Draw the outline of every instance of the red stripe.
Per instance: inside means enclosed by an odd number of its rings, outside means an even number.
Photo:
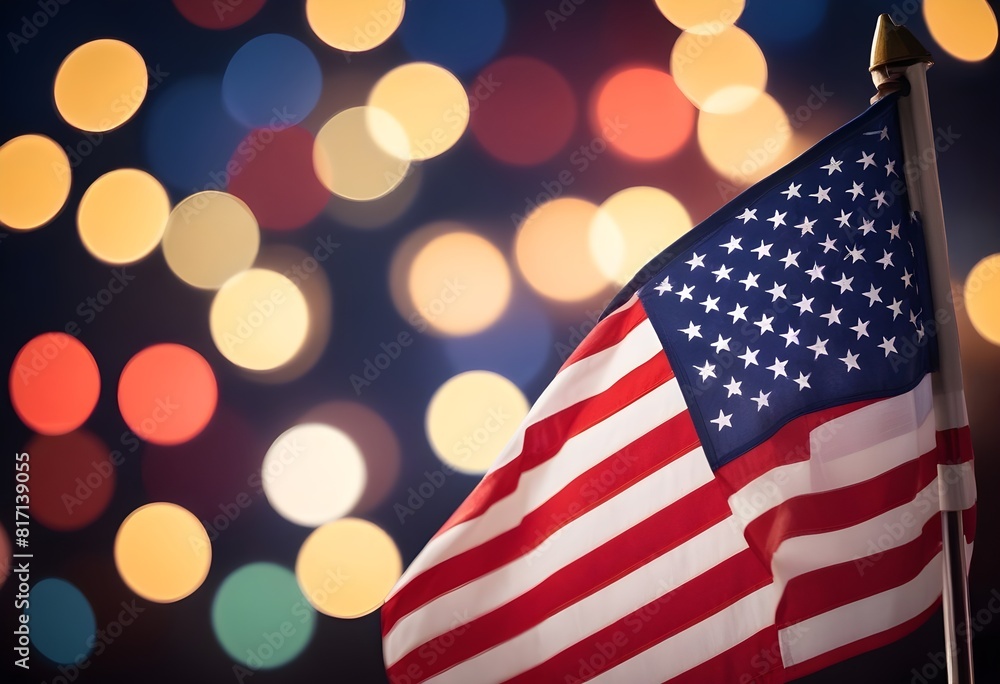
[[[473,548],[440,562],[429,571],[415,577],[406,589],[388,600],[383,611],[383,630],[387,633],[398,620],[421,605],[533,551],[566,524],[613,497],[653,471],[687,453],[698,444],[695,428],[687,412],[682,412],[581,474],[538,508],[525,515],[520,524]]]
[[[831,650],[810,659],[786,668],[786,672],[789,680],[800,678],[865,652],[870,651],[898,640],[908,635],[920,626],[939,609],[940,597],[918,615],[911,619],[884,631]]]
[[[830,491],[797,496],[764,512],[747,525],[745,535],[752,548],[758,549],[767,564],[782,541],[796,536],[826,532],[850,527],[909,502],[937,477],[937,453],[934,449],[915,460],[904,463],[878,476],[858,484]]]
[[[591,356],[614,346],[623,340],[630,332],[647,319],[644,309],[636,298],[627,308],[619,310],[598,323],[570,355],[560,369],[560,373],[564,369],[582,359]]]
[[[884,592],[905,584],[915,578],[942,549],[942,537],[940,516],[934,515],[924,525],[919,537],[903,545],[860,559],[822,568],[794,578],[786,586],[776,612],[776,624],[780,629],[834,609]]]
[[[673,375],[665,354],[661,351],[614,383],[610,388],[595,396],[577,403],[526,428],[523,447],[519,456],[486,476],[477,486],[435,536],[439,536],[452,527],[481,515],[494,503],[515,491],[522,473],[540,465],[556,455],[568,440],[601,422],[668,381]]]
[[[748,548],[726,560],[674,590],[652,601],[577,643],[541,664],[509,680],[528,684],[551,681],[566,681],[565,677],[576,677],[568,681],[586,681],[717,613],[759,588],[770,584],[771,576]]]
[[[670,684],[700,684],[720,682],[743,684],[784,684],[785,677],[776,627],[771,626],[764,629],[728,650],[701,664],[669,680]]]
[[[937,431],[937,442],[942,464],[954,465],[971,461],[973,457],[973,450],[970,430],[968,426]]]
[[[973,543],[975,536],[977,521],[977,505],[974,504],[972,507],[963,511],[963,531],[967,543]]]

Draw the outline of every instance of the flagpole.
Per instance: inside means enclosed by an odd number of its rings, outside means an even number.
[[[879,17],[873,41],[870,70],[878,92],[872,99],[873,103],[891,92],[909,89],[898,105],[905,158],[905,172],[911,209],[919,211],[925,234],[933,299],[936,310],[936,336],[939,352],[939,369],[933,376],[936,424],[939,431],[966,426],[968,421],[964,395],[957,326],[954,310],[943,213],[936,161],[936,151],[927,90],[926,71],[933,64],[930,54],[905,27],[895,25],[886,13]],[[944,621],[949,682],[953,684],[970,684],[974,683],[965,537],[961,512],[974,503],[975,494],[969,471],[960,467],[943,465],[938,470],[944,554],[943,589]]]

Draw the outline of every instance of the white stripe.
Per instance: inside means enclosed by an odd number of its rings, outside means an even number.
[[[938,422],[937,426],[940,431],[965,427],[969,424],[965,395],[961,387],[959,390],[946,393],[942,391],[934,395],[935,409]]]
[[[977,495],[974,469],[971,460],[963,463],[954,465],[938,464],[938,480],[940,484],[939,496],[941,509],[949,511],[959,511],[969,509],[975,504]]]
[[[657,470],[604,503],[572,521],[551,535],[548,529],[524,529],[522,538],[533,542],[542,537],[547,537],[546,541],[527,554],[490,573],[433,600],[398,621],[384,639],[384,652],[387,665],[392,665],[411,650],[454,628],[489,612],[515,598],[542,582],[558,570],[612,539],[712,480],[713,476],[702,448],[698,448]],[[555,526],[557,521],[551,518],[545,527]],[[558,515],[567,515],[569,511],[558,511]]]
[[[886,591],[831,610],[780,630],[779,637],[783,662],[786,667],[800,663],[856,641],[890,629],[917,616],[932,605],[942,593],[942,557],[939,552],[915,578],[905,584]]]
[[[580,600],[513,639],[460,663],[428,681],[438,684],[464,684],[471,681],[481,681],[486,673],[494,681],[504,680],[544,662],[555,655],[632,612],[666,594],[748,547],[727,521],[723,521],[591,595]],[[774,602],[770,599],[768,619],[773,625]],[[628,678],[615,681],[635,681]]]
[[[605,682],[612,684],[623,682],[635,683],[662,682],[685,672],[732,648],[761,630],[773,624],[776,604],[773,586],[769,585],[748,595],[681,632],[661,642],[591,680],[596,683]],[[748,662],[744,664],[749,673],[752,663]]]
[[[395,594],[414,577],[431,567],[519,525],[523,516],[545,502],[579,475],[687,408],[676,379],[672,379],[616,413],[567,441],[555,456],[521,475],[516,489],[510,494],[496,501],[481,515],[458,524],[431,539],[407,570],[390,595]]]
[[[810,433],[810,456],[808,460],[774,468],[750,482],[730,497],[729,503],[737,519],[745,525],[768,510],[797,496],[833,490],[864,482],[932,450],[936,444],[935,424],[930,406],[930,378],[926,377],[913,391],[874,403],[823,424]]]

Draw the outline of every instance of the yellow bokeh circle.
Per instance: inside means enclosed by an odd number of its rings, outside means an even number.
[[[923,14],[929,30],[935,41],[946,51],[955,58],[966,61],[981,61],[990,56],[996,48],[998,37],[998,25],[995,13],[986,0],[923,0]]]
[[[80,201],[77,216],[77,226],[83,244],[92,255],[105,262],[115,264],[128,264],[143,258],[155,249],[163,235],[171,209],[168,195],[162,185],[151,175],[139,169],[128,168],[115,170],[101,176],[88,188]]]
[[[94,132],[105,132],[120,126],[133,116],[145,98],[148,86],[146,65],[141,55],[131,46],[121,41],[112,39],[98,39],[82,45],[69,54],[59,67],[54,84],[54,97],[57,110],[67,123],[82,130]]]
[[[37,228],[51,221],[64,206],[70,190],[71,176],[69,160],[63,149],[49,137],[35,134],[17,136],[0,146],[0,223],[14,230],[29,230]]]
[[[747,108],[737,114],[717,114],[703,111],[699,112],[697,128],[698,141],[703,155],[713,169],[733,182],[745,184],[758,180],[777,168],[784,162],[792,139],[792,129],[787,115],[779,103],[767,93],[763,93]]]
[[[742,110],[751,104],[763,93],[767,80],[767,64],[762,52],[752,37],[736,26],[723,26],[718,32],[702,33],[686,31],[675,41],[671,54],[670,69],[677,86],[690,101],[703,111],[718,113],[734,113]]]
[[[657,7],[664,16],[676,26],[684,30],[700,33],[706,33],[717,32],[722,26],[731,25],[742,15],[746,0],[655,0]]]
[[[376,524],[356,518],[346,518],[325,524],[310,534],[301,547],[296,561],[295,572],[300,589],[312,606],[321,613],[339,618],[357,618],[368,614],[379,608],[402,573],[402,560],[398,549],[390,536]]]
[[[978,262],[967,277],[964,288],[964,300],[970,320],[978,333],[993,344],[1000,345],[1000,252],[989,256]]]
[[[360,52],[372,49],[382,44],[394,33],[401,23],[405,9],[405,0],[306,0],[306,17],[310,27],[323,42],[335,48],[350,52]]]
[[[119,574],[130,589],[143,598],[160,603],[170,603],[185,598],[201,586],[208,574],[212,557],[210,540],[204,526],[191,512],[173,503],[159,502],[145,505],[132,512],[120,525],[114,544],[114,557]]]
[[[507,378],[489,371],[470,371],[454,376],[442,385],[431,398],[426,412],[425,427],[431,447],[440,459],[457,470],[473,474],[486,472],[515,433],[528,411],[528,403],[522,392]]]

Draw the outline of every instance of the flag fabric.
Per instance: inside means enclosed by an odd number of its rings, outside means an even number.
[[[384,658],[391,682],[784,682],[899,638],[936,611],[942,589],[942,542],[938,485],[943,478],[971,478],[971,444],[967,425],[941,425],[935,419],[936,322],[920,219],[907,200],[897,98],[886,98],[791,163],[740,195],[668,249],[643,270],[654,275],[625,289],[560,370],[490,471],[406,571],[382,609]],[[973,537],[974,507],[964,512],[967,544]]]

